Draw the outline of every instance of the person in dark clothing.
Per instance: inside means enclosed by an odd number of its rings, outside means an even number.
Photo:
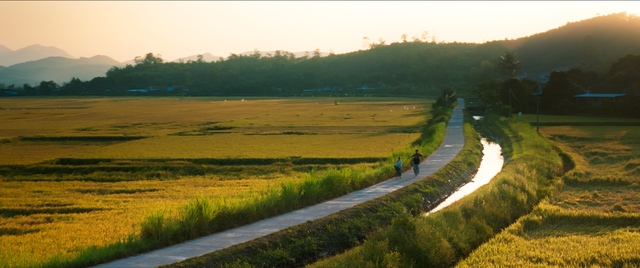
[[[416,177],[419,173],[419,166],[423,156],[421,155],[417,149],[416,149],[414,154],[412,156],[412,161],[414,173],[414,174]]]

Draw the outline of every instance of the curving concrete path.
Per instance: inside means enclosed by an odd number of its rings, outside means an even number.
[[[176,245],[154,251],[96,266],[102,268],[129,267],[155,267],[178,262],[219,250],[238,244],[309,221],[318,219],[376,198],[397,190],[434,173],[445,165],[457,155],[464,145],[463,126],[463,115],[464,103],[463,99],[458,99],[458,102],[448,123],[443,144],[432,154],[423,161],[420,166],[420,172],[419,176],[414,176],[412,169],[405,171],[400,179],[393,178],[372,186],[329,201],[256,222],[251,224],[189,241]]]

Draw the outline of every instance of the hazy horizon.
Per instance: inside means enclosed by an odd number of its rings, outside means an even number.
[[[364,38],[377,43],[382,38],[388,43],[401,41],[401,36],[406,35],[408,40],[421,37],[425,31],[428,41],[476,43],[525,37],[560,27],[570,22],[575,22],[603,15],[625,12],[631,15],[640,15],[640,5],[633,1],[445,1],[236,1],[207,1],[201,2],[179,1],[138,1],[134,2],[86,1],[53,2],[45,1],[1,1],[0,6],[0,24],[4,26],[0,43],[13,51],[34,44],[60,48],[76,58],[104,55],[123,63],[148,53],[158,54],[167,61],[189,56],[208,53],[222,57],[254,50],[265,51],[281,50],[295,52],[319,50],[339,54],[365,49]]]

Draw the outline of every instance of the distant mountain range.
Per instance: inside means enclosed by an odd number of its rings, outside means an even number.
[[[128,64],[135,64],[133,60],[123,62],[119,62],[107,56],[99,55],[89,58],[82,57],[76,58],[59,48],[35,44],[14,51],[0,44],[0,84],[21,86],[26,83],[27,84],[35,85],[43,81],[53,81],[59,84],[68,82],[74,77],[84,81],[90,80],[96,77],[105,76],[107,71],[114,66],[118,67],[122,67]],[[202,60],[207,62],[223,60],[225,57],[220,56],[215,56],[209,53],[205,53],[179,58],[172,62],[180,62],[197,61],[199,55],[202,55]],[[293,54],[297,57],[314,54],[311,52],[297,52]],[[259,52],[265,56],[269,54],[273,55],[276,51]],[[253,55],[255,51],[239,53],[238,55]],[[321,53],[321,56],[326,56],[330,53]]]
[[[38,60],[49,57],[57,57],[74,58],[72,56],[63,50],[55,47],[48,47],[37,44],[36,45],[32,45],[13,51],[5,46],[0,44],[0,66],[10,66],[19,63],[30,61]]]
[[[49,47],[36,44],[13,51],[0,44],[0,83],[7,85],[13,84],[21,87],[25,83],[34,85],[44,81],[53,81],[59,84],[70,81],[74,77],[83,80],[89,80],[99,76],[104,76],[107,70],[115,66],[124,66],[125,64],[119,62],[109,57],[100,55],[89,58],[76,58],[59,48],[49,46]]]
[[[34,85],[43,81],[53,81],[59,84],[70,81],[74,77],[84,81],[92,79],[99,76],[104,76],[109,69],[115,66],[123,66],[125,65],[109,57],[99,55],[89,58],[83,58],[75,59],[64,57],[55,56],[33,61],[26,62],[12,65],[9,67],[0,67],[0,83],[7,85],[22,85],[26,83]]]

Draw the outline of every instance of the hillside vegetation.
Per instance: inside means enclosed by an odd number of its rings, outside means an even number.
[[[104,76],[85,81],[74,79],[62,85],[49,81],[44,81],[38,85],[4,85],[5,89],[10,89],[22,95],[123,95],[130,94],[153,95],[260,95],[264,96],[301,95],[351,95],[355,94],[400,95],[412,95],[416,94],[436,96],[443,86],[455,88],[461,96],[469,94],[476,83],[496,77],[495,71],[496,59],[506,51],[512,51],[523,63],[522,74],[534,80],[553,71],[581,68],[586,72],[604,72],[613,61],[629,54],[640,54],[640,17],[620,13],[569,23],[564,26],[531,36],[514,40],[495,41],[482,44],[466,43],[440,43],[418,40],[393,43],[371,43],[369,49],[344,54],[322,57],[319,52],[303,57],[296,57],[293,53],[282,51],[266,54],[256,51],[251,55],[231,55],[222,61],[208,62],[201,59],[184,62],[166,62],[158,55],[151,53],[137,58],[135,64],[122,67],[112,67]]]

